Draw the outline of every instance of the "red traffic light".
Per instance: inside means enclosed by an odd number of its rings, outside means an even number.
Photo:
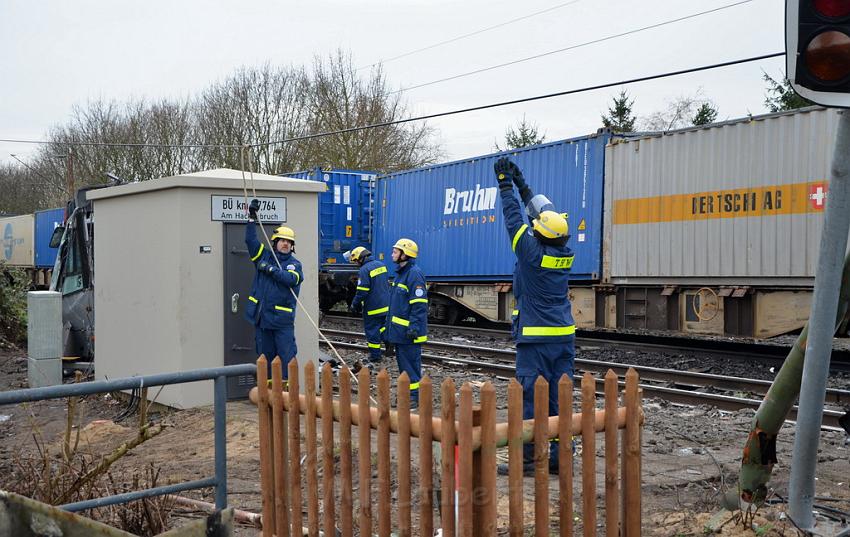
[[[813,0],[813,7],[822,16],[830,18],[841,18],[850,15],[850,0]]]
[[[805,63],[810,73],[819,80],[826,82],[838,82],[850,76],[850,36],[840,31],[830,30],[816,35],[809,43],[804,52]]]

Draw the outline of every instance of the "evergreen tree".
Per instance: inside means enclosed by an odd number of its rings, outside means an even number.
[[[612,129],[617,132],[632,132],[635,128],[636,118],[633,113],[633,109],[634,99],[629,100],[626,90],[622,90],[618,96],[613,98],[613,106],[608,108],[607,115],[603,114],[601,118],[604,126]]]
[[[777,81],[765,72],[763,74],[763,80],[768,83],[767,92],[764,103],[771,112],[777,112],[791,110],[813,105],[814,103],[798,95],[793,89],[789,80],[783,75],[782,81]]]
[[[711,102],[703,102],[700,106],[693,117],[692,122],[695,127],[712,123],[717,119],[718,114],[718,110],[712,106]]]
[[[524,114],[521,121],[514,127],[509,127],[505,133],[505,149],[503,149],[496,143],[494,148],[498,151],[521,148],[539,144],[544,142],[545,138],[545,134],[540,134],[538,125],[532,122],[528,122]]]

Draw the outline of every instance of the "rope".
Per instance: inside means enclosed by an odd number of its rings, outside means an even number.
[[[289,288],[291,294],[292,294],[301,310],[307,317],[311,324],[319,335],[331,349],[341,363],[348,369],[349,373],[355,384],[359,387],[359,382],[357,377],[330,341],[326,337],[321,330],[318,325],[306,309],[293,289]],[[258,217],[257,221],[271,253],[277,265],[279,270],[283,270],[280,261],[276,256],[276,252],[268,236],[260,219]],[[248,164],[250,183],[254,198],[257,198],[254,180],[252,160],[249,153],[248,158]],[[244,181],[244,154],[251,149],[247,146],[243,146],[242,175],[243,173],[243,191],[247,202],[247,187]],[[370,396],[370,401],[377,406],[377,402]]]

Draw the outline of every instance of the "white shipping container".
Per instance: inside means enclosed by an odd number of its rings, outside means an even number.
[[[813,285],[838,115],[836,111],[815,107],[798,111],[761,116],[658,135],[613,141],[606,149],[604,279],[615,284],[675,284],[783,286]]]
[[[34,265],[34,216],[31,214],[18,216],[0,218],[0,237],[2,237],[2,247],[0,247],[0,259],[9,265],[14,266],[30,267]]]

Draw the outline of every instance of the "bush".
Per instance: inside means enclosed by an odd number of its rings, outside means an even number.
[[[29,279],[25,271],[21,269],[7,266],[4,261],[0,261],[0,343],[4,340],[16,345],[21,345],[26,341],[27,333],[27,291],[29,287]]]

